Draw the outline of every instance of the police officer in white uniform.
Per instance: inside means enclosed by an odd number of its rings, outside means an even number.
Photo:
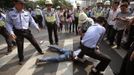
[[[54,9],[52,7],[53,4],[51,0],[46,0],[46,2],[45,3],[47,8],[44,9],[43,12],[45,23],[47,27],[48,31],[49,39],[49,41],[51,45],[53,44],[59,45],[58,44],[58,38],[57,29],[59,28],[57,28],[59,25],[60,21],[58,15]],[[52,35],[54,32],[55,42],[55,44],[53,41]]]
[[[24,38],[28,39],[37,50],[40,54],[44,54],[43,53],[40,47],[35,39],[31,33],[31,31],[29,29],[29,23],[34,26],[35,26],[38,31],[40,31],[40,30],[38,26],[33,19],[29,12],[24,10],[24,5],[25,1],[23,0],[14,0],[15,6],[12,11],[8,12],[7,15],[7,22],[6,27],[9,33],[10,33],[10,37],[12,40],[16,40],[18,50],[19,64],[22,65],[23,63],[24,58],[23,54],[23,50]]]

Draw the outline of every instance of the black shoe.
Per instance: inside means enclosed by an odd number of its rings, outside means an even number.
[[[23,65],[23,62],[22,61],[17,64],[22,65]]]
[[[35,65],[37,65],[38,66],[40,62],[40,60],[38,58],[35,63]]]
[[[58,45],[59,45],[57,41],[55,44]]]
[[[23,65],[24,61],[25,60],[20,60],[18,64],[21,65]]]
[[[43,55],[44,53],[43,52],[39,52],[39,54]]]
[[[90,75],[105,75],[97,71],[95,73],[95,70],[94,72],[92,68],[91,71],[89,74]]]

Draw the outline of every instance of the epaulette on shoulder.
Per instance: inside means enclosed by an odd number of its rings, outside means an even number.
[[[15,10],[12,8],[8,10],[10,11],[8,12]]]

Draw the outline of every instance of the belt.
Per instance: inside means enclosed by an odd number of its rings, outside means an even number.
[[[0,26],[0,29],[6,28],[4,26]]]
[[[83,47],[89,50],[95,50],[97,48],[91,48],[87,47],[82,44],[81,43],[81,47]]]
[[[19,31],[23,32],[28,30],[30,29],[14,29],[15,31]]]

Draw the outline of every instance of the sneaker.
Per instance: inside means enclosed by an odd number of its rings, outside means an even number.
[[[35,63],[35,65],[37,65],[38,66],[40,62],[40,60],[38,58]]]
[[[83,63],[87,60],[77,57],[75,57],[74,60],[77,60]]]
[[[57,41],[55,44],[58,45],[59,45]]]
[[[36,62],[35,63],[36,66],[38,66],[45,63],[48,63],[37,58]]]

